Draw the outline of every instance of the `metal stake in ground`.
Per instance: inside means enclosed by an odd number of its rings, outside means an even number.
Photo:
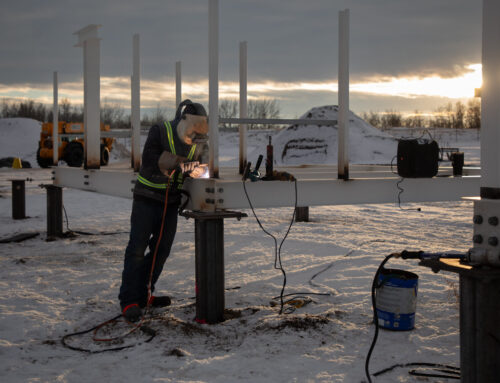
[[[57,186],[51,185],[45,185],[47,192],[47,240],[53,239],[57,237],[62,237],[63,232],[62,227],[63,227],[62,210],[62,188]]]
[[[201,323],[215,324],[224,321],[225,300],[224,295],[224,218],[237,218],[246,217],[245,213],[225,211],[211,213],[193,212],[188,211],[181,214],[186,217],[195,219],[195,245],[196,291],[196,320]]]
[[[22,219],[26,218],[25,213],[25,180],[12,180],[12,219]]]

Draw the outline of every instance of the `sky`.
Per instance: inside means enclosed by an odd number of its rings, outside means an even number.
[[[430,112],[449,102],[466,101],[481,84],[481,0],[476,0],[243,0],[220,0],[220,49],[219,60],[220,98],[238,98],[239,42],[248,41],[248,99],[270,98],[278,100],[282,116],[297,117],[313,106],[337,104],[338,42],[338,12],[344,9],[350,9],[350,106],[355,112],[397,110],[407,114],[415,111]],[[126,0],[2,0],[0,7],[0,99],[15,100],[28,98],[51,105],[53,72],[57,70],[59,81],[59,99],[67,98],[73,103],[81,103],[83,99],[83,51],[75,46],[77,39],[73,33],[89,24],[98,24],[101,41],[101,102],[119,104],[127,110],[130,106],[130,76],[132,72],[132,36],[140,34],[141,70],[141,102],[143,114],[159,106],[171,110],[175,103],[175,61],[182,61],[183,97],[207,104],[208,94],[208,0],[145,0],[141,2]]]

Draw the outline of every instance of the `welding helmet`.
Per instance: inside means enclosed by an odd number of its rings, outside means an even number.
[[[184,100],[179,106],[176,112],[176,120],[178,120],[177,129],[177,133],[180,139],[186,144],[191,145],[196,142],[206,141],[208,132],[207,114],[205,108],[200,103],[194,103],[190,100]]]

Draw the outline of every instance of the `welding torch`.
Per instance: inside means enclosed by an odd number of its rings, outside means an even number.
[[[432,260],[447,259],[456,259],[467,260],[470,254],[466,253],[461,253],[439,252],[433,253],[421,251],[409,251],[405,250],[400,253],[395,253],[392,255],[396,258],[409,259]]]

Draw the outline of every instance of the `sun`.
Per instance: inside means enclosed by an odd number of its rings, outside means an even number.
[[[474,90],[481,87],[482,81],[482,64],[470,64],[465,67],[466,71],[461,75],[453,77],[443,77],[437,74],[425,77],[398,77],[384,78],[377,81],[376,79],[362,83],[352,84],[351,91],[390,96],[412,97],[429,96],[443,97],[455,99],[468,98],[474,97]]]

